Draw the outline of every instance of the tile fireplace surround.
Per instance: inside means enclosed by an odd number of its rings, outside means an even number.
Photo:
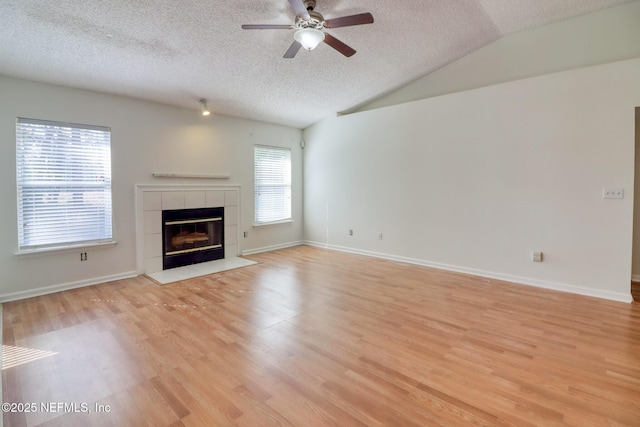
[[[239,252],[238,246],[240,227],[240,185],[136,185],[136,220],[137,270],[138,274],[148,274],[162,271],[162,210],[214,207],[225,207],[224,243],[225,247],[225,259],[238,256]]]

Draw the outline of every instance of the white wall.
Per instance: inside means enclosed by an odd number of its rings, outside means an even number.
[[[640,0],[630,3],[523,31],[506,36],[407,85],[355,109],[363,111],[504,82],[599,64],[640,57]]]
[[[634,173],[634,108],[640,104],[640,59],[636,59],[536,77],[325,120],[305,130],[304,158],[305,238],[314,244],[404,260],[529,284],[630,302],[630,290]],[[627,196],[622,200],[602,200],[603,186],[624,186]],[[544,263],[534,263],[529,259],[531,250],[544,251]],[[383,240],[376,240],[379,232],[383,232]]]
[[[634,203],[634,218],[633,241],[632,279],[635,281],[640,281],[640,107],[637,107],[635,113],[635,180]]]
[[[4,226],[0,249],[0,300],[14,299],[67,287],[83,285],[135,274],[136,266],[135,227],[135,184],[213,184],[211,180],[172,180],[153,178],[152,172],[169,172],[203,174],[230,174],[231,178],[220,184],[241,184],[242,204],[241,220],[242,231],[249,231],[249,237],[240,241],[240,250],[247,251],[302,241],[302,156],[300,147],[301,131],[297,129],[246,120],[217,116],[206,118],[199,116],[197,100],[194,100],[194,109],[190,110],[121,97],[8,78],[0,77],[0,221]],[[33,257],[16,257],[17,243],[17,220],[15,164],[15,117],[24,117],[108,126],[112,129],[112,168],[115,247],[88,251],[88,261],[80,262],[79,251]],[[253,228],[253,144],[262,144],[291,147],[293,166],[293,223]]]

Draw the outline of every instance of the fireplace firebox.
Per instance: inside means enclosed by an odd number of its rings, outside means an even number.
[[[224,207],[214,208],[168,210],[162,211],[163,233],[163,270],[224,258]]]

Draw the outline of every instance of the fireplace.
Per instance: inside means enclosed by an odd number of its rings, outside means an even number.
[[[224,207],[210,208],[167,210],[162,211],[163,270],[224,258]]]

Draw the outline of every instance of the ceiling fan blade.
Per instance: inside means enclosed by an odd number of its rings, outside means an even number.
[[[302,46],[299,42],[295,41],[294,41],[285,53],[283,57],[283,58],[287,58],[287,59],[295,57],[295,56],[301,47]]]
[[[241,26],[241,28],[246,30],[267,29],[291,29],[294,27],[291,25],[284,25],[262,24],[245,24]]]
[[[327,28],[335,28],[373,23],[374,19],[371,13],[363,13],[361,14],[353,15],[336,18],[325,20],[324,25]]]
[[[344,56],[349,57],[353,56],[356,52],[355,50],[341,41],[326,32],[325,35],[324,42],[336,50],[344,55]]]
[[[291,5],[295,12],[296,16],[306,21],[310,20],[311,19],[309,14],[302,0],[289,0],[290,5]]]

